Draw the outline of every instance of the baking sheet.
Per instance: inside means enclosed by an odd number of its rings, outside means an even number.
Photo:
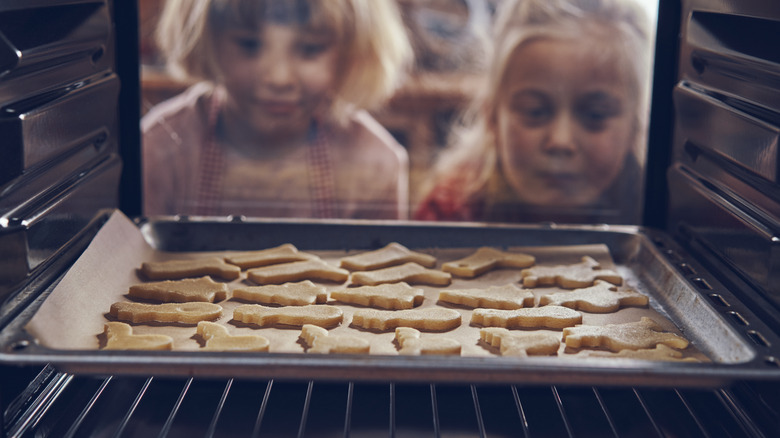
[[[521,380],[531,382],[635,384],[639,382],[684,385],[710,384],[746,375],[765,375],[761,355],[689,287],[645,240],[609,229],[543,230],[532,228],[486,229],[409,227],[374,223],[367,227],[336,223],[325,235],[318,225],[303,223],[255,223],[247,224],[171,221],[140,227],[119,212],[112,213],[86,251],[48,295],[23,329],[34,342],[25,348],[7,348],[0,359],[7,361],[10,355],[15,362],[53,361],[68,369],[83,372],[140,373],[291,378],[493,381]],[[650,308],[625,308],[613,314],[583,313],[585,323],[623,322],[650,315],[669,330],[681,334],[693,342],[684,354],[703,360],[696,364],[581,358],[562,344],[558,356],[574,358],[566,361],[558,357],[531,357],[524,359],[501,357],[478,342],[478,328],[469,324],[471,309],[454,306],[463,316],[461,327],[444,335],[457,337],[463,345],[463,358],[398,356],[392,333],[366,332],[348,325],[356,306],[342,305],[346,320],[332,333],[347,332],[372,338],[372,355],[309,355],[298,340],[300,328],[256,328],[229,321],[236,303],[231,300],[220,303],[226,310],[221,321],[232,334],[258,333],[271,339],[271,353],[206,353],[196,351],[202,345],[193,326],[134,325],[135,333],[169,333],[174,337],[178,352],[122,352],[98,350],[109,307],[114,301],[127,301],[128,286],[141,282],[135,271],[143,261],[202,257],[207,254],[228,254],[234,248],[242,250],[261,249],[289,241],[304,251],[314,253],[334,263],[344,255],[366,251],[403,237],[411,249],[428,251],[439,258],[438,264],[468,255],[482,245],[527,252],[537,256],[537,264],[576,263],[585,253],[612,267],[610,252],[620,260],[613,265],[626,280],[626,284],[650,296]],[[519,270],[501,269],[477,277],[481,286],[519,280]],[[426,296],[423,306],[448,305],[435,302],[439,291],[445,288],[423,286]],[[475,287],[475,281],[455,278],[450,288]],[[345,285],[321,283],[330,291]],[[257,245],[258,230],[266,231],[260,238],[264,245]],[[429,244],[446,238],[447,245]],[[535,290],[536,300],[546,289]],[[417,238],[420,246],[408,244]],[[229,284],[232,289],[244,280]],[[353,243],[358,249],[346,249]]]
[[[176,253],[157,251],[147,244],[138,228],[126,217],[116,213],[106,224],[90,246],[42,305],[26,328],[42,346],[54,349],[94,350],[104,346],[103,324],[115,319],[107,313],[112,303],[122,301],[134,301],[126,295],[130,287],[145,281],[137,272],[143,262],[188,259],[230,255],[233,251]],[[496,269],[472,279],[453,277],[452,283],[447,287],[415,286],[424,290],[425,298],[419,309],[441,306],[455,309],[462,315],[459,328],[441,333],[425,333],[425,337],[444,337],[457,340],[461,345],[461,356],[489,357],[496,356],[496,350],[479,341],[480,326],[470,325],[472,308],[437,302],[441,290],[483,288],[521,283],[520,269]],[[269,353],[305,353],[304,344],[299,341],[300,327],[280,327],[260,328],[232,320],[233,310],[246,302],[228,299],[217,303],[223,307],[223,316],[215,322],[226,326],[232,335],[259,334],[270,340]],[[539,247],[508,247],[507,251],[534,255],[537,266],[567,265],[581,262],[582,256],[591,256],[607,269],[616,269],[607,246],[603,244]],[[370,342],[371,354],[398,355],[394,330],[380,332],[351,327],[352,314],[362,306],[343,304],[331,299],[328,304],[339,307],[344,313],[343,323],[329,332],[334,335],[342,334],[360,337]],[[600,325],[637,321],[644,316],[650,317],[668,330],[682,335],[674,324],[652,307],[625,307],[616,312],[604,313],[582,312],[584,325]],[[134,334],[163,334],[173,337],[175,351],[198,351],[204,344],[195,332],[195,325],[177,325],[154,323],[132,324]],[[443,263],[471,255],[476,248],[416,248],[437,257],[437,269]],[[336,267],[342,257],[363,252],[359,250],[310,251]],[[540,287],[532,289],[537,304],[541,295],[563,291],[556,287]],[[229,289],[252,285],[244,271],[239,279],[228,283]],[[692,345],[683,351],[683,355],[704,361],[709,360]],[[330,292],[347,287],[349,283],[317,282]],[[578,351],[561,344],[558,356],[570,356]],[[625,287],[638,288],[627,281]],[[559,334],[561,330],[542,330]]]

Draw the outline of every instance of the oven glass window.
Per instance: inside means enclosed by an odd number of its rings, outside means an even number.
[[[524,223],[640,223],[657,4],[652,0],[350,0],[139,0],[142,74],[143,215],[241,215],[252,217],[446,220]]]

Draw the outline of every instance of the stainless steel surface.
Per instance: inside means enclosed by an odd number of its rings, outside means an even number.
[[[44,369],[32,394],[24,394],[18,401],[33,397],[33,403],[16,403],[5,413],[7,437],[67,437],[71,436],[156,437],[351,437],[607,437],[773,437],[780,426],[777,409],[779,388],[776,383],[768,386],[744,384],[719,388],[691,389],[534,386],[522,384],[500,385],[369,382],[339,382],[142,377],[130,378],[75,376]],[[32,410],[29,416],[17,413]]]
[[[395,240],[413,249],[444,247],[568,245],[602,243],[608,246],[621,274],[639,290],[649,295],[655,309],[668,316],[698,349],[712,359],[711,363],[675,363],[632,361],[593,361],[561,360],[555,357],[507,358],[469,358],[282,354],[278,353],[245,354],[186,352],[155,353],[146,352],[72,351],[48,349],[40,346],[23,331],[24,324],[34,313],[36,305],[27,306],[0,334],[0,361],[9,364],[42,364],[50,362],[69,372],[86,373],[185,375],[290,379],[367,380],[384,379],[396,381],[524,382],[561,384],[660,385],[715,385],[738,379],[780,379],[780,366],[775,358],[780,356],[780,339],[728,290],[663,234],[635,227],[587,226],[526,226],[471,224],[391,223],[351,221],[322,222],[244,220],[235,218],[222,220],[181,220],[159,219],[142,221],[141,230],[155,248],[170,251],[193,251],[266,248],[290,241],[302,250],[333,249],[373,249]],[[33,302],[39,303],[46,298],[46,291]]]

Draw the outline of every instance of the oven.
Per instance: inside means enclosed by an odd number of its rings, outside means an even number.
[[[0,128],[3,140],[0,174],[0,395],[4,437],[188,436],[595,437],[772,437],[780,434],[780,169],[780,60],[775,42],[780,34],[780,6],[770,2],[660,1],[642,226],[542,224],[509,224],[275,220],[234,217],[141,217],[140,164],[139,10],[134,2],[99,0],[8,0],[0,3]],[[310,250],[375,249],[394,240],[416,248],[524,245],[607,245],[619,267],[637,278],[711,361],[706,363],[584,362],[453,360],[387,357],[303,357],[298,354],[137,354],[51,349],[26,330],[28,323],[92,245],[120,217],[152,249],[177,253],[253,249],[289,242]],[[130,241],[108,239],[118,248]]]

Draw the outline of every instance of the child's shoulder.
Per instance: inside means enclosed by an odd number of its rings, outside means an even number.
[[[181,93],[154,106],[141,118],[141,131],[145,133],[158,128],[163,120],[166,125],[173,126],[181,124],[187,125],[197,121],[206,121],[209,104],[214,94],[214,88],[210,83],[202,82],[191,86]]]

